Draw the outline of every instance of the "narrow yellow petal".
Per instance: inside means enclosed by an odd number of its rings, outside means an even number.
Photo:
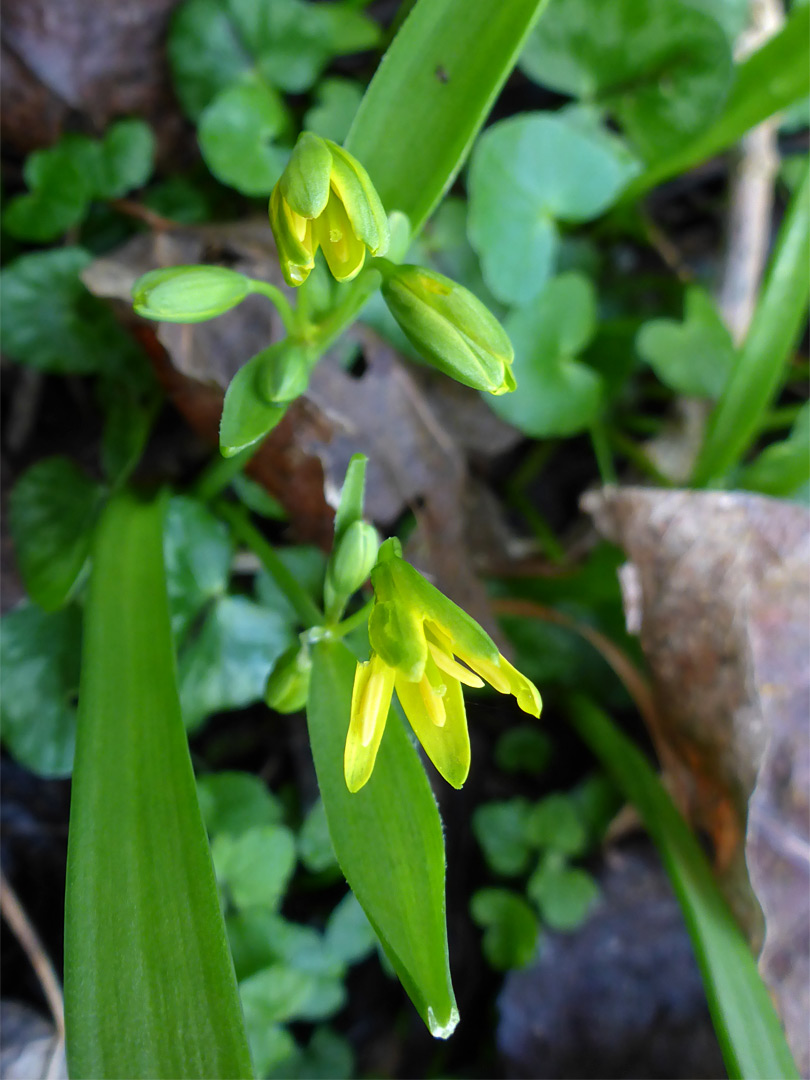
[[[499,662],[494,662],[484,658],[465,653],[454,645],[454,653],[476,672],[499,693],[511,693],[509,679],[501,666],[505,662],[499,654]]]
[[[397,673],[395,680],[396,691],[409,722],[431,761],[445,780],[456,788],[461,788],[468,776],[470,765],[470,746],[464,702],[460,682],[449,677],[444,678],[445,693],[441,699],[445,715],[445,723],[438,727],[428,713],[418,684],[410,681]]]
[[[515,695],[520,709],[530,714],[539,717],[542,706],[540,695],[533,683],[500,654],[496,664],[485,659],[466,655],[457,650],[458,655],[490,684],[497,692]]]
[[[438,646],[428,639],[428,648],[438,668],[464,684],[474,688],[481,688],[485,682],[478,676],[458,663]]]
[[[366,249],[365,245],[354,233],[345,209],[338,196],[334,193],[330,198],[325,211],[315,223],[314,233],[322,249],[331,273],[339,281],[348,281],[355,277],[364,264]]]
[[[359,791],[371,776],[384,729],[390,705],[394,682],[394,671],[373,653],[368,663],[359,663],[356,670],[352,696],[351,713],[344,754],[344,774],[348,790],[353,793]]]

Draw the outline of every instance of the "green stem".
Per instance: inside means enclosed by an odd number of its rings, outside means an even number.
[[[761,429],[762,420],[787,373],[795,344],[803,326],[810,290],[810,169],[805,165],[804,174],[792,198],[782,225],[765,284],[746,339],[727,385],[710,419],[705,440],[695,468],[692,484],[699,487],[721,483],[744,457]]]
[[[308,332],[309,340],[317,350],[318,355],[322,355],[330,346],[356,318],[368,300],[380,285],[381,277],[378,271],[369,268],[361,273],[347,289],[345,295],[333,310],[319,323],[313,325]]]
[[[805,402],[801,402],[774,408],[763,417],[760,427],[760,431],[764,432],[768,431],[781,430],[792,427],[800,413],[805,406]]]
[[[604,423],[601,419],[597,419],[589,426],[589,433],[602,483],[606,485],[615,485],[618,481],[612,454]]]
[[[229,458],[224,458],[219,455],[212,460],[201,473],[193,487],[193,494],[202,501],[209,502],[221,495],[228,487],[233,480],[242,470],[258,449],[258,445],[253,445]]]
[[[608,437],[617,451],[646,475],[663,487],[673,487],[672,480],[660,471],[644,450],[635,442],[617,430],[608,431]]]
[[[278,287],[268,282],[258,279],[251,279],[251,292],[265,296],[274,304],[288,333],[292,336],[298,336],[301,330],[298,314],[282,290]]]
[[[373,600],[369,600],[359,610],[336,625],[331,630],[331,636],[334,638],[342,638],[350,633],[369,619],[373,605]]]
[[[323,625],[324,615],[306,591],[299,583],[261,532],[252,524],[244,510],[237,506],[223,501],[215,505],[216,513],[229,524],[234,536],[252,550],[290,603],[304,626],[308,628]]]

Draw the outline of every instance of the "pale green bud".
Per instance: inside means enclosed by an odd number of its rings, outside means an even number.
[[[137,280],[132,290],[134,309],[142,317],[168,322],[189,323],[204,321],[220,315],[240,304],[251,291],[251,280],[241,274],[224,267],[198,265],[194,266],[179,266],[149,271]]]
[[[389,309],[405,334],[425,360],[441,371],[465,385],[497,395],[514,390],[516,385],[511,369],[514,353],[509,337],[494,315],[469,291],[441,274],[415,265],[389,266],[384,271],[382,294]]]
[[[326,603],[329,610],[343,603],[363,585],[376,561],[379,544],[378,534],[372,525],[362,520],[355,520],[346,529],[333,552],[327,568],[326,590]]]
[[[287,343],[283,350],[272,346],[263,352],[265,359],[257,368],[256,386],[259,393],[269,404],[279,405],[289,403],[305,392],[309,381],[310,365],[307,350],[302,347]]]
[[[294,286],[302,284],[311,272],[318,249],[322,249],[332,275],[339,281],[352,280],[363,266],[367,249],[374,256],[385,254],[389,240],[388,220],[378,195],[366,171],[353,156],[333,142],[305,131],[299,138],[287,166],[272,193],[269,206],[270,225],[275,239],[282,271],[288,284]]]
[[[279,713],[288,714],[301,711],[306,705],[309,687],[311,664],[307,650],[299,646],[294,646],[283,653],[276,663],[269,677],[265,692],[265,700],[268,706]]]

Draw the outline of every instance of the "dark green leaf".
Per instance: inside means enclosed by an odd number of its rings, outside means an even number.
[[[763,1077],[796,1078],[799,1074],[787,1045],[768,990],[758,973],[756,960],[720,892],[703,851],[645,757],[597,706],[581,696],[571,700],[571,717],[579,734],[611,775],[627,799],[637,808],[659,851],[681,905],[703,977],[709,1005],[729,1076],[752,1080]]]
[[[92,177],[95,168],[88,170],[86,150],[97,152],[96,143],[82,136],[72,136],[49,149],[37,151],[28,158],[25,168],[25,178],[30,191],[11,200],[3,215],[3,227],[9,234],[18,238],[38,242],[54,240],[84,218],[92,196]]]
[[[637,169],[621,144],[572,115],[529,114],[498,122],[484,133],[474,151],[469,175],[470,201],[469,229],[471,241],[481,257],[485,281],[494,295],[507,304],[522,305],[535,298],[554,269],[558,242],[557,221],[579,223],[598,217],[613,203]]]
[[[223,771],[202,776],[197,779],[197,793],[204,822],[210,837],[222,832],[237,836],[255,826],[276,824],[282,820],[284,808],[260,778],[250,773]]]
[[[181,649],[178,662],[178,674],[183,714],[187,727],[194,728],[206,717],[216,712],[239,708],[263,699],[266,682],[275,661],[293,643],[293,635],[287,619],[240,596],[224,596],[211,606],[197,635],[186,641]]]
[[[771,444],[765,448],[753,462],[743,470],[737,479],[737,485],[746,489],[774,496],[790,497],[798,493],[810,480],[810,404],[804,404],[788,438]]]
[[[519,797],[508,801],[484,803],[475,810],[472,820],[473,831],[489,866],[497,874],[508,876],[519,875],[527,869],[531,852],[527,832],[527,825],[531,808],[527,800]]]
[[[341,144],[345,139],[363,96],[363,89],[356,81],[343,78],[327,78],[319,83],[316,92],[316,102],[305,114],[303,128]]]
[[[28,593],[44,609],[53,610],[65,603],[77,584],[89,554],[95,520],[101,506],[104,490],[69,459],[58,457],[42,460],[25,472],[15,485],[9,500],[9,523],[19,569]]]
[[[73,1077],[152,1077],[242,1078],[253,1075],[206,836],[200,814],[177,691],[162,554],[162,507],[123,493],[109,502],[97,530],[86,615],[68,856],[65,945],[65,1005],[69,1070]]]
[[[598,374],[575,358],[594,334],[596,315],[594,290],[589,280],[579,274],[568,272],[549,281],[538,299],[528,306],[514,311],[506,318],[505,325],[515,349],[513,371],[519,387],[515,393],[487,399],[488,404],[499,416],[527,434],[537,438],[570,435],[585,429],[593,422],[601,403],[602,381]]]
[[[292,833],[282,825],[263,825],[251,827],[238,835],[220,831],[213,839],[211,850],[217,878],[236,907],[242,909],[257,906],[273,910],[281,903],[296,862],[295,845]]]
[[[520,725],[506,731],[498,740],[495,750],[495,760],[498,768],[505,772],[513,773],[524,772],[539,776],[546,768],[553,753],[552,742],[546,734],[528,725]]]
[[[682,323],[667,319],[652,320],[644,324],[636,339],[637,350],[651,366],[663,383],[679,394],[717,399],[721,394],[735,360],[735,350],[731,337],[710,296],[698,286],[691,286],[686,293],[684,319]]]
[[[274,142],[289,123],[287,111],[279,93],[254,77],[236,84],[221,91],[204,110],[199,120],[198,135],[202,155],[209,169],[219,181],[249,196],[269,195],[283,170],[290,152]]]
[[[480,926],[484,927],[483,950],[488,962],[499,971],[524,967],[532,961],[536,952],[538,932],[537,920],[528,904],[518,894],[502,889],[482,889],[473,894],[470,907],[473,920]]]
[[[732,81],[732,57],[727,37],[715,19],[680,0],[553,0],[532,34],[521,58],[521,66],[533,79],[557,90],[600,103],[612,110],[648,161],[683,145],[692,135],[706,127],[722,106]]]
[[[142,187],[150,178],[154,164],[155,144],[154,134],[143,120],[131,119],[117,122],[108,129],[101,143],[100,170],[96,180],[94,193],[98,198],[111,199],[119,198],[134,189]]]
[[[459,1020],[449,975],[444,900],[444,845],[438,812],[423,767],[396,713],[390,716],[371,779],[361,791],[350,795],[344,782],[343,759],[355,666],[354,658],[342,642],[321,641],[313,647],[313,666],[307,715],[314,760],[334,847],[346,878],[365,911],[405,989],[431,1031],[437,1037],[449,1037]]]
[[[546,797],[536,804],[529,815],[526,825],[526,834],[530,842],[536,847],[547,848],[571,856],[582,854],[587,846],[587,834],[572,798],[557,792]]]
[[[119,326],[108,308],[87,291],[78,276],[91,260],[91,256],[81,248],[65,247],[24,255],[12,262],[0,275],[0,345],[7,357],[49,372],[82,374],[110,371],[126,364],[132,357],[139,358],[136,346]]]
[[[224,595],[227,587],[232,551],[232,543],[227,526],[213,515],[202,502],[187,496],[177,496],[169,500],[165,517],[164,554],[173,633],[181,639],[206,603]]]
[[[230,457],[259,442],[280,422],[286,412],[286,406],[269,404],[259,393],[257,387],[257,376],[264,366],[266,356],[262,351],[241,367],[229,384],[225,397],[220,425],[220,448],[223,456]]]
[[[557,931],[572,931],[584,922],[599,896],[599,889],[593,878],[584,870],[567,866],[557,858],[545,857],[529,879],[527,887],[528,895],[537,906],[545,924]]]
[[[255,513],[267,518],[278,521],[285,521],[289,518],[283,505],[262,486],[240,472],[232,479],[232,486],[242,503]]]
[[[70,774],[73,763],[76,722],[75,699],[78,691],[82,621],[79,609],[73,606],[54,613],[47,613],[33,605],[26,605],[6,614],[0,622],[0,698],[2,702],[2,741],[16,760],[36,774],[44,776],[65,776]]]
[[[323,800],[319,799],[313,804],[305,819],[298,840],[299,853],[302,864],[311,872],[317,874],[337,867],[337,861],[329,834]]]

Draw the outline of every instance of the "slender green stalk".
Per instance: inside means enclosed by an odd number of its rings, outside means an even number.
[[[600,419],[593,421],[589,428],[589,433],[602,483],[613,485],[617,484],[617,474],[604,422]]]
[[[331,638],[338,639],[344,637],[368,621],[373,607],[373,600],[369,600],[363,607],[334,626],[331,630]]]
[[[610,441],[618,453],[624,456],[642,472],[662,487],[673,487],[672,480],[661,472],[645,451],[638,444],[618,430],[611,430],[607,433]]]
[[[742,459],[756,437],[772,401],[784,379],[805,318],[810,290],[810,169],[806,165],[802,179],[793,195],[781,228],[765,284],[746,339],[726,387],[710,419],[705,440],[695,468],[693,483],[697,487],[719,484]]]
[[[251,292],[265,296],[273,303],[276,308],[289,335],[296,336],[300,330],[300,322],[297,311],[291,304],[282,290],[269,282],[259,279],[251,279]]]
[[[804,402],[773,408],[763,418],[760,425],[760,430],[764,432],[782,430],[791,427],[804,407]]]
[[[253,445],[227,459],[219,455],[212,460],[199,476],[193,488],[193,494],[202,501],[209,502],[218,497],[226,490],[236,476],[241,473],[245,466],[257,451],[260,446]]]
[[[729,1077],[750,1080],[769,1078],[788,1080],[799,1076],[768,991],[758,971],[754,956],[719,890],[703,851],[647,760],[601,709],[586,697],[576,695],[569,700],[569,715],[577,731],[639,813],[659,852],[681,906],[702,975],[712,1016]]]
[[[252,550],[288,600],[305,627],[310,628],[324,624],[324,616],[312,599],[285,565],[270,543],[252,523],[243,508],[221,501],[215,508],[216,513],[228,523],[235,537]]]

